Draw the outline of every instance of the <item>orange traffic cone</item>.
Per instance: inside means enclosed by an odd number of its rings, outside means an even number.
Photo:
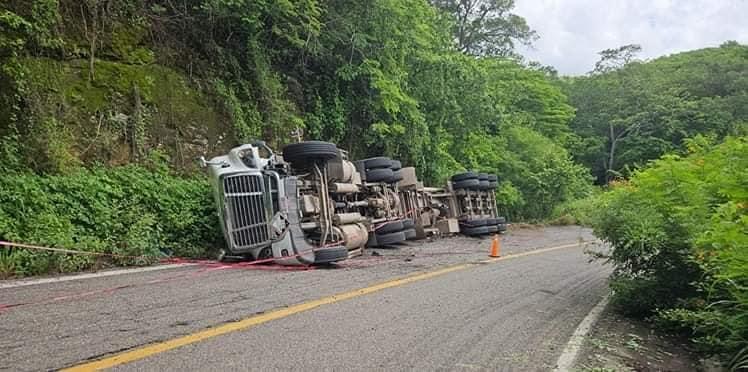
[[[496,258],[500,257],[500,241],[498,235],[495,235],[493,239],[490,253],[489,257]]]

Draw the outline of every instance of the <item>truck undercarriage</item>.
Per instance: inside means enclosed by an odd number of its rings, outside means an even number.
[[[262,142],[240,145],[226,154],[202,163],[208,168],[227,248],[222,256],[253,260],[263,260],[285,265],[329,264],[360,254],[366,246],[390,246],[409,239],[418,239],[434,234],[440,235],[460,233],[473,236],[503,232],[506,228],[506,220],[497,215],[495,192],[498,179],[495,175],[467,172],[453,176],[444,188],[425,187],[417,180],[415,168],[402,166],[399,161],[381,157],[350,161],[347,152],[339,149],[334,144],[320,141],[307,141],[287,145],[280,156]]]

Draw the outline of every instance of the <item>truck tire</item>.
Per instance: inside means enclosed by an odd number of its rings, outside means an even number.
[[[348,258],[348,249],[344,246],[340,247],[335,247],[320,249],[314,251],[315,257],[314,264],[327,264],[343,260]]]
[[[489,175],[485,173],[479,173],[477,178],[482,181],[489,181]]]
[[[472,179],[477,179],[478,175],[476,173],[472,172],[466,172],[458,174],[452,176],[452,178],[451,178],[453,182],[457,182]]]
[[[376,238],[378,246],[389,245],[396,244],[405,241],[406,239],[404,232],[400,231],[387,234],[377,234]]]
[[[311,163],[317,160],[326,161],[334,158],[338,156],[339,152],[335,144],[321,141],[303,141],[305,142],[293,143],[285,146],[282,151],[284,159],[294,165],[302,165]]]
[[[488,225],[490,226],[486,226],[488,230],[488,233],[496,233],[500,230],[499,229],[497,225]]]
[[[498,224],[496,225],[498,230],[498,232],[502,233],[506,231],[507,231],[507,224],[503,223],[505,224]]]
[[[396,183],[402,180],[403,180],[403,176],[400,170],[394,170],[393,173],[392,177],[389,178],[387,182],[388,183]]]
[[[406,219],[402,220],[403,225],[403,229],[413,229],[415,226],[415,222],[411,219]]]
[[[469,220],[461,221],[460,224],[465,226],[469,228],[476,227],[484,226],[488,225],[489,219],[476,219],[472,220]]]
[[[380,168],[376,169],[371,169],[366,172],[366,182],[384,182],[388,180],[393,177],[393,173],[392,169],[388,168]]]
[[[364,165],[367,170],[374,169],[390,168],[392,164],[392,160],[387,157],[375,157],[371,158],[365,159],[363,161]]]
[[[461,233],[468,236],[476,236],[485,235],[489,233],[489,231],[488,226],[481,226],[477,227],[461,227],[460,230]]]
[[[403,230],[404,235],[407,241],[408,240],[414,240],[418,237],[417,236],[415,229],[411,229],[413,228],[409,229]]]
[[[487,180],[479,180],[479,184],[480,183],[478,187],[481,190],[488,190],[490,187],[490,182]]]
[[[403,222],[401,221],[392,221],[383,225],[376,229],[375,233],[378,235],[391,233],[401,231],[404,229]]]
[[[397,171],[401,169],[402,167],[402,165],[400,161],[398,160],[392,160],[391,163],[390,167],[393,171]]]
[[[495,217],[497,218],[492,218],[486,219],[486,225],[490,225],[505,224],[506,222],[506,221],[505,217]]]
[[[475,189],[479,187],[480,186],[480,182],[481,181],[476,178],[454,182],[453,184],[453,188],[456,189]]]

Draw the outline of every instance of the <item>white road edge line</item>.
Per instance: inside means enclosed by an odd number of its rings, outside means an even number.
[[[0,289],[8,289],[41,284],[56,283],[79,280],[104,277],[138,273],[161,270],[171,269],[180,267],[193,266],[197,264],[191,263],[182,263],[180,264],[171,264],[129,269],[119,269],[94,273],[70,275],[58,277],[11,281],[7,283],[0,283]]]
[[[606,294],[596,306],[592,308],[592,309],[584,319],[580,322],[557,361],[556,366],[553,371],[556,372],[567,372],[571,371],[578,357],[585,338],[589,333],[592,327],[596,322],[607,305],[609,301],[609,295]]]

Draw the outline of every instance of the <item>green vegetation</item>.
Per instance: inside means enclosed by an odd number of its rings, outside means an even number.
[[[634,173],[629,181],[616,183],[611,191],[600,196],[592,222],[596,234],[610,243],[613,249],[608,259],[616,266],[611,285],[614,292],[612,304],[623,313],[636,316],[656,315],[660,324],[688,329],[693,332],[694,340],[707,351],[721,353],[735,353],[748,346],[748,210],[748,143],[745,138],[729,138],[722,144],[714,145],[700,137],[686,142],[689,152],[688,156],[669,155]]]
[[[587,170],[573,163],[565,145],[572,134],[568,126],[575,113],[551,74],[524,66],[512,55],[513,44],[530,42],[535,35],[520,18],[509,12],[514,3],[490,1],[480,23],[459,25],[459,12],[472,11],[455,2],[428,2],[424,0],[379,0],[369,3],[350,0],[309,0],[294,2],[235,0],[193,0],[181,2],[39,0],[5,1],[0,24],[1,98],[7,110],[0,112],[1,167],[10,171],[30,170],[38,174],[67,174],[82,166],[117,166],[143,162],[153,150],[168,155],[173,171],[184,174],[196,173],[195,160],[199,155],[220,153],[237,144],[261,137],[277,148],[291,140],[290,131],[302,127],[307,137],[337,142],[357,158],[386,154],[416,166],[425,182],[439,184],[460,169],[476,169],[501,174],[502,209],[511,219],[542,220],[558,204],[589,192]],[[452,38],[466,31],[463,46]],[[467,53],[493,56],[479,58]],[[497,29],[507,31],[498,38]]]
[[[216,223],[211,191],[206,181],[202,179],[183,178],[170,175],[164,167],[155,167],[151,170],[138,166],[132,165],[114,168],[77,169],[69,174],[43,177],[32,174],[0,175],[0,236],[6,240],[129,256],[147,256],[156,258],[168,253],[181,257],[201,257],[222,245],[220,231]],[[149,259],[113,258],[100,258],[93,256],[65,255],[21,249],[0,251],[0,277],[34,275],[55,272],[77,271],[114,264],[119,265],[146,264]]]
[[[587,196],[574,199],[567,202],[561,203],[555,207],[548,222],[553,225],[579,225],[588,227],[592,225],[598,207],[599,199],[604,190],[600,188],[593,188],[592,192]]]
[[[748,47],[735,42],[646,61],[637,60],[638,45],[603,51],[594,71],[583,77],[557,77],[552,68],[521,61],[513,46],[530,43],[536,36],[521,17],[512,14],[512,0],[301,0],[297,1],[219,0],[148,1],[138,0],[5,0],[0,11],[0,239],[120,254],[205,256],[221,242],[205,176],[196,168],[195,157],[223,153],[234,145],[259,138],[278,148],[290,141],[293,129],[303,129],[307,138],[337,142],[355,158],[386,154],[416,167],[425,183],[439,184],[458,171],[469,169],[499,174],[497,195],[502,213],[515,220],[594,225],[597,234],[612,244],[614,304],[631,315],[655,315],[662,324],[689,328],[706,350],[730,354],[747,347],[746,255],[746,134],[748,130]],[[103,264],[137,264],[124,258],[107,261],[17,250],[0,252],[0,276],[81,270]]]
[[[747,135],[748,127],[748,47],[735,42],[728,42],[717,48],[710,48],[663,57],[645,63],[634,59],[639,46],[626,46],[618,49],[604,51],[596,69],[588,76],[564,80],[563,86],[577,112],[570,125],[576,136],[569,147],[575,159],[590,168],[600,184],[604,184],[615,178],[628,176],[639,167],[665,154],[686,152],[686,140],[700,134],[718,139],[730,135]]]

